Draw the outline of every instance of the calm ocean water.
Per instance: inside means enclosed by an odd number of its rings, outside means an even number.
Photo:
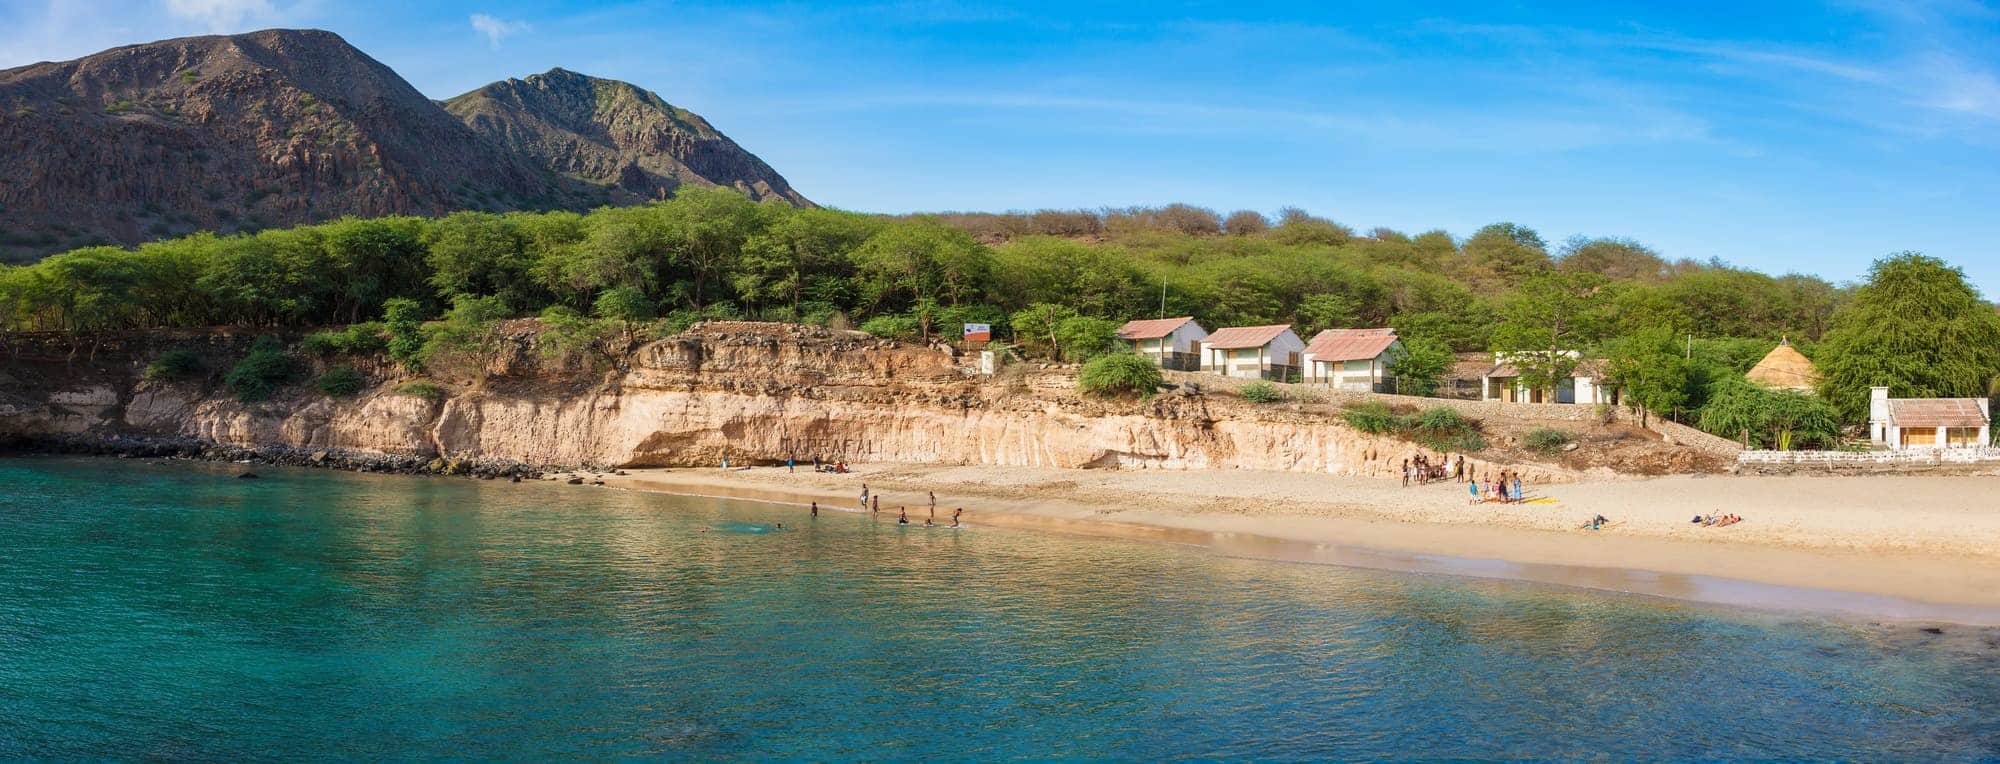
[[[668,758],[672,759],[1329,758],[1790,758],[1972,760],[2000,758],[2000,633],[1948,627],[1943,633],[1742,612],[1512,583],[1232,559],[1180,547],[991,529],[927,530],[840,513],[809,521],[801,508],[574,488],[256,468],[264,480],[233,480],[234,466],[99,460],[0,459],[0,759]]]

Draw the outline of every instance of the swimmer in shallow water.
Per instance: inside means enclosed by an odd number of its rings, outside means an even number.
[[[810,513],[812,517],[816,518],[819,514],[816,502],[812,502],[810,508]]]
[[[898,510],[899,511],[898,524],[903,525],[909,524],[909,520],[907,514],[906,508],[899,507]]]
[[[963,512],[962,508],[954,508],[952,519],[951,527],[956,528],[960,527],[960,518]]]

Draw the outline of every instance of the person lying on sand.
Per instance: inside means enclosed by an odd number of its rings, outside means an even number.
[[[1611,522],[1601,514],[1597,514],[1591,520],[1584,523],[1580,526],[1580,529],[1591,530],[1600,530]]]

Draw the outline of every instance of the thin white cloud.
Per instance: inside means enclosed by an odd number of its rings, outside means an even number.
[[[166,0],[166,10],[173,16],[205,25],[210,31],[219,32],[240,31],[244,22],[259,23],[277,16],[277,11],[269,0]]]
[[[476,13],[471,15],[469,20],[473,29],[487,37],[491,48],[498,49],[504,38],[529,30],[530,26],[526,22],[502,19],[485,13]]]

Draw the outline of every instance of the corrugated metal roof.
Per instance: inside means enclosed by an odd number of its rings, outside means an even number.
[[[1292,328],[1289,325],[1275,325],[1244,327],[1231,327],[1219,329],[1209,336],[1203,343],[1205,347],[1217,349],[1244,349],[1262,347]]]
[[[1889,404],[1890,422],[1899,427],[1978,427],[1987,424],[1988,416],[1979,408],[1979,399],[1965,398],[1938,398],[1934,399],[1890,399]]]
[[[1317,361],[1337,362],[1341,361],[1375,359],[1398,341],[1393,329],[1342,329],[1323,331],[1315,336],[1304,352]]]
[[[1181,317],[1177,318],[1130,320],[1118,330],[1118,336],[1123,339],[1130,340],[1156,339],[1166,337],[1185,324],[1192,321],[1192,317]]]

